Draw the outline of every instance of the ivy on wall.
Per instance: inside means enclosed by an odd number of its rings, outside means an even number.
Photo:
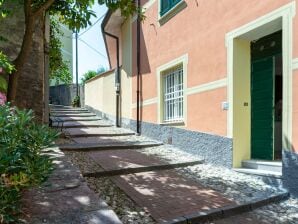
[[[61,52],[62,46],[63,48],[62,43],[60,39],[63,35],[63,34],[60,29],[60,26],[58,20],[53,17],[52,16],[50,23],[50,48],[49,52],[50,62],[50,79],[55,80],[56,84],[62,83],[66,84],[70,84],[72,81],[72,74],[70,73],[69,66],[70,61],[66,61],[63,59],[62,50]]]

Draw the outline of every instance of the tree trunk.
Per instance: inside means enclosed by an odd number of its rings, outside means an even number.
[[[8,101],[12,103],[14,105],[16,105],[16,101],[15,103],[17,93],[18,81],[18,80],[21,75],[23,71],[26,60],[32,48],[33,36],[35,21],[33,17],[25,14],[25,32],[20,52],[14,62],[14,63],[16,70],[14,73],[9,76],[8,95],[7,93],[8,99]]]

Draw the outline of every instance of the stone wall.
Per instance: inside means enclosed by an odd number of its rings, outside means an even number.
[[[48,77],[45,73],[45,55],[44,51],[45,47],[45,23],[44,16],[43,16],[37,20],[33,37],[32,49],[28,57],[24,68],[18,80],[18,84],[16,100],[17,104],[22,108],[33,109],[36,117],[37,121],[43,122],[47,121],[45,114],[46,107],[48,100],[44,98],[46,89],[44,85],[46,77]],[[8,6],[10,8],[12,13],[6,18],[1,20],[0,25],[0,34],[9,41],[0,41],[0,50],[7,54],[11,60],[15,59],[20,51],[25,28],[25,23],[24,12],[21,4],[13,3],[9,3]]]
[[[283,165],[282,169],[283,177],[283,184],[286,189],[288,189],[293,196],[298,197],[298,171],[298,154],[295,153],[290,151],[284,150],[283,151]]]

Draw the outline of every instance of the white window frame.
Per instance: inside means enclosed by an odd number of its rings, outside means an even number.
[[[158,122],[160,124],[174,124],[185,125],[187,122],[187,96],[186,92],[187,88],[187,70],[188,58],[188,54],[185,54],[180,57],[173,60],[157,68],[157,88],[158,94],[157,92],[158,100],[158,108],[157,106]],[[183,88],[182,94],[183,96],[183,118],[180,118],[176,120],[174,119],[170,121],[171,120],[165,120],[164,113],[165,108],[164,95],[164,77],[168,74],[169,70],[177,68],[178,66],[182,66],[183,76]]]
[[[184,94],[183,89],[183,66],[184,65],[180,64],[163,72],[162,78],[163,86],[163,107],[164,105],[163,114],[163,121],[166,123],[176,122],[180,122],[183,121],[184,115],[184,110],[183,106],[184,102],[183,96]]]

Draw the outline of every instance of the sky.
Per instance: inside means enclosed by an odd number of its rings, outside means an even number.
[[[83,30],[81,30],[79,34],[78,47],[78,67],[79,83],[83,74],[89,70],[96,70],[103,66],[103,67],[108,68],[108,61],[105,47],[101,31],[101,24],[103,17],[107,11],[107,7],[103,5],[103,6],[96,4],[92,9],[96,14],[98,16],[91,19],[92,25]],[[76,51],[75,38],[73,41],[73,78],[74,84],[76,81],[76,68],[75,64],[76,56]],[[101,20],[97,22],[98,18]],[[98,22],[95,24],[93,23]]]

